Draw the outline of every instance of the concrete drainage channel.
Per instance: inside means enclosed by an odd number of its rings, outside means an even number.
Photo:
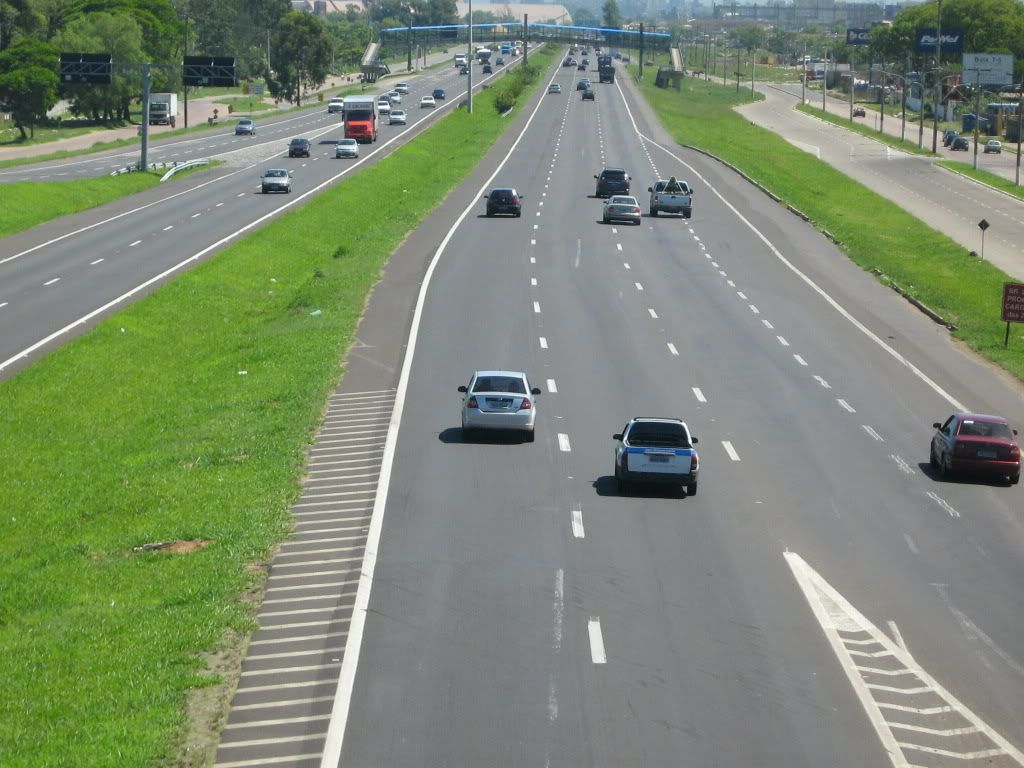
[[[323,425],[309,454],[303,492],[291,510],[296,529],[273,559],[257,621],[260,628],[252,636],[216,756],[216,767],[235,768],[264,765],[319,766],[345,647],[376,490],[384,444],[395,398],[394,389],[383,390],[336,393],[331,396]]]

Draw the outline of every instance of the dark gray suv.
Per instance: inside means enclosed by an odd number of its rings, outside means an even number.
[[[607,197],[612,195],[621,194],[629,195],[630,189],[630,182],[631,178],[624,169],[618,168],[604,168],[600,174],[593,177],[597,180],[595,196],[600,197]]]

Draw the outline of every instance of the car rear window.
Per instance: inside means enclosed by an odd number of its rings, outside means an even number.
[[[1004,438],[1008,439],[1012,437],[1012,433],[1008,425],[1002,423],[970,420],[966,420],[961,424],[958,434],[962,436],[974,436]]]
[[[513,377],[495,376],[482,376],[477,379],[473,389],[474,392],[498,392],[518,394],[526,394],[525,384],[521,379]]]
[[[645,422],[638,422],[633,425],[628,434],[628,439],[631,443],[655,446],[678,448],[691,448],[687,433],[681,424]]]
[[[511,190],[495,190],[491,192],[490,199],[495,202],[502,203],[511,203],[513,200],[513,196]]]
[[[603,177],[608,180],[625,180],[625,171],[621,170],[605,170],[603,173]]]

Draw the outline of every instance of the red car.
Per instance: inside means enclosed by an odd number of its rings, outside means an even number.
[[[942,424],[937,422],[933,424],[937,431],[932,439],[930,449],[930,464],[946,476],[955,473],[975,474],[990,477],[1008,478],[1011,485],[1019,482],[1021,470],[1021,452],[1015,438],[1017,430],[1011,428],[1005,418],[997,416],[962,413],[954,413]]]

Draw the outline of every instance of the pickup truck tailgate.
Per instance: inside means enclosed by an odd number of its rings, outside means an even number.
[[[691,470],[691,458],[696,452],[692,449],[669,448],[663,447],[643,447],[631,446],[626,449],[626,469],[631,472],[673,475],[689,475]]]

